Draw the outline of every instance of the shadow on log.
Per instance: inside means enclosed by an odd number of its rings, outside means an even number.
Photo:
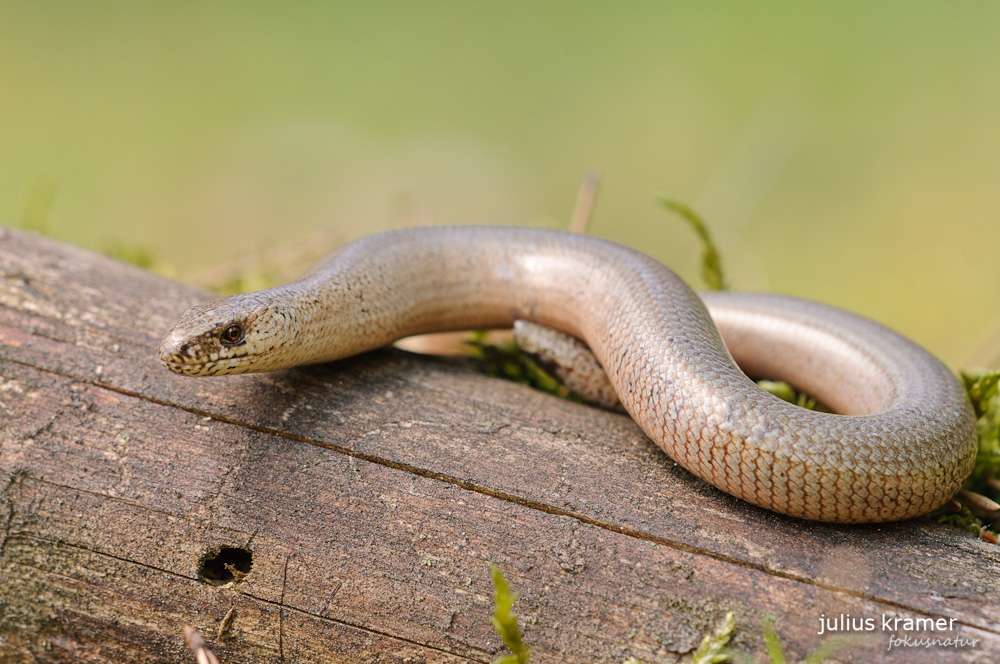
[[[791,659],[798,660],[825,638],[818,635],[821,615],[874,619],[873,645],[840,652],[840,661],[979,662],[1000,651],[999,549],[962,532],[922,521],[866,527],[829,526],[790,519],[746,505],[710,487],[673,464],[627,417],[582,406],[482,375],[470,363],[385,350],[337,363],[263,375],[189,379],[166,372],[155,357],[160,338],[185,308],[207,299],[205,294],[95,255],[18,231],[0,229],[0,662],[191,662],[181,625],[194,624],[222,662],[490,662],[502,649],[491,627],[492,591],[488,564],[496,562],[517,594],[524,635],[536,662],[671,662],[692,651],[729,610],[738,617],[734,648],[763,656],[761,618],[771,614]],[[976,646],[886,649],[891,635],[922,636],[901,621],[884,631],[884,619],[945,619],[953,628],[923,636],[977,640]]]

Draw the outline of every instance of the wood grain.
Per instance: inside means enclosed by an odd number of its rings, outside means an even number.
[[[965,533],[921,521],[871,527],[826,526],[786,518],[746,505],[700,482],[667,459],[627,417],[575,404],[481,375],[469,362],[382,351],[338,363],[265,375],[192,380],[168,373],[156,361],[158,339],[180,313],[206,294],[74,248],[8,229],[0,241],[0,662],[193,662],[183,642],[182,623],[198,627],[222,662],[487,662],[503,650],[488,621],[493,599],[487,564],[496,562],[521,598],[515,606],[536,662],[681,661],[730,609],[737,614],[736,649],[763,656],[760,619],[771,614],[793,661],[819,644],[819,615],[954,617],[957,631],[936,635],[980,640],[976,647],[885,649],[889,635],[876,629],[874,645],[841,651],[838,661],[987,662],[1000,650],[1000,604],[996,597],[1000,550]],[[254,554],[250,575],[228,587],[206,585],[196,573],[204,558],[223,546],[244,547]],[[235,605],[232,627],[218,640],[218,624]]]

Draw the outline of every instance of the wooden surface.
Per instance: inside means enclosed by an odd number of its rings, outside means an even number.
[[[993,662],[1000,651],[1000,550],[960,531],[919,521],[873,527],[826,526],[769,514],[719,492],[672,464],[628,418],[561,400],[479,374],[472,364],[386,350],[334,364],[265,375],[196,379],[174,376],[159,366],[155,353],[160,338],[185,308],[204,299],[204,294],[103,258],[21,232],[0,231],[0,662],[188,662],[181,624],[196,625],[223,662],[487,662],[503,651],[489,621],[493,599],[487,564],[497,562],[520,599],[515,606],[536,662],[679,662],[729,610],[737,613],[736,649],[762,656],[761,617],[770,614],[794,662],[817,645],[820,614],[875,618],[873,645],[839,652],[832,661]],[[889,635],[881,630],[882,617],[955,618],[955,630],[935,635],[979,640],[977,647],[886,649]],[[251,550],[252,570],[240,582],[220,588],[198,580],[200,562],[223,546]],[[219,622],[235,606],[230,628],[218,639]]]

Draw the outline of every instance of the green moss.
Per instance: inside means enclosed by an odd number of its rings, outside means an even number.
[[[532,387],[539,390],[578,402],[585,401],[569,390],[535,363],[528,354],[523,351],[512,341],[501,344],[486,344],[486,331],[472,332],[465,342],[469,349],[469,354],[480,361],[486,373]]]
[[[961,379],[966,388],[977,418],[978,451],[974,469],[966,488],[981,492],[986,489],[985,482],[988,478],[995,477],[1000,471],[1000,398],[998,398],[998,384],[1000,384],[1000,371],[979,370],[971,372],[961,372]]]
[[[736,625],[735,617],[733,612],[728,612],[722,622],[709,634],[705,636],[698,648],[692,656],[692,664],[716,664],[730,660],[732,653],[726,648]]]
[[[497,565],[491,564],[490,568],[495,592],[494,608],[491,621],[495,630],[511,654],[500,657],[494,660],[493,664],[525,664],[529,661],[530,649],[525,646],[522,639],[516,617],[512,611],[512,607],[518,598],[517,594],[512,594],[505,578]]]
[[[929,517],[937,522],[955,527],[969,532],[978,536],[984,527],[983,522],[978,518],[966,507],[962,507],[959,512],[955,512],[945,507],[943,507],[930,513]]]

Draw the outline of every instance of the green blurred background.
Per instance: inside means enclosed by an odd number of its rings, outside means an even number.
[[[341,240],[416,222],[563,226],[567,222],[584,168],[594,166],[603,175],[591,232],[647,251],[697,284],[699,246],[687,228],[653,202],[659,192],[689,203],[708,219],[736,288],[798,294],[863,312],[910,335],[954,365],[992,360],[1000,346],[1000,272],[996,248],[1000,235],[1000,3],[978,2],[471,2],[69,2],[0,0],[0,224],[43,227],[52,236],[101,251],[117,246],[147,251],[158,270],[189,280],[209,267],[280,244],[308,243],[322,227]]]

